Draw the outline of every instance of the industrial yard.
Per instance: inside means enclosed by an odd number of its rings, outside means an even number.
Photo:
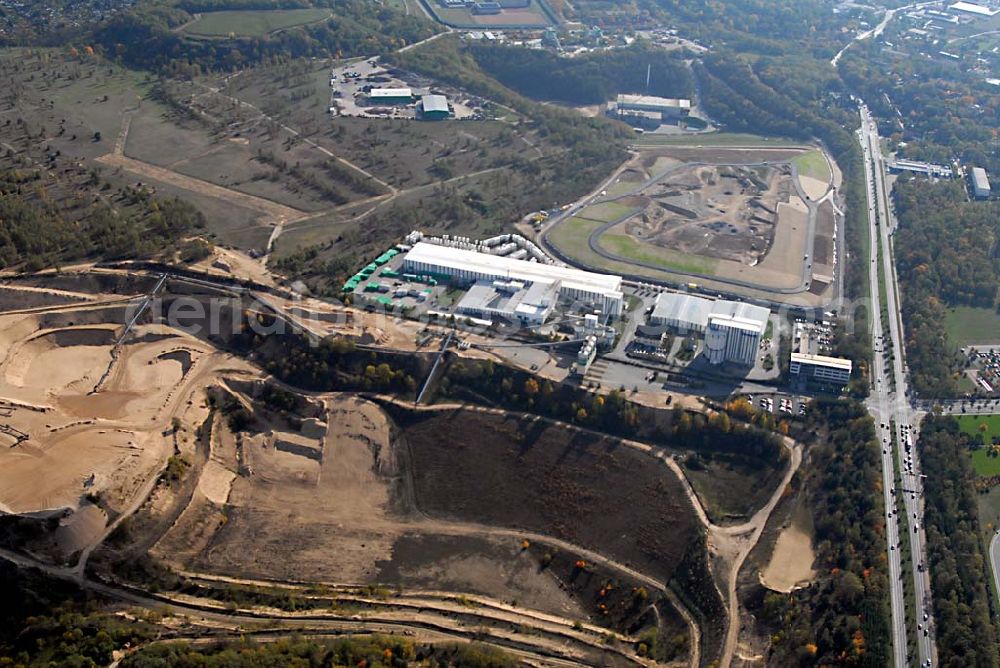
[[[353,61],[330,69],[330,113],[335,116],[348,117],[394,119],[446,120],[483,119],[485,100],[464,93],[451,87],[444,86],[425,77],[382,66],[377,59]],[[428,106],[433,102],[442,105],[433,109]]]

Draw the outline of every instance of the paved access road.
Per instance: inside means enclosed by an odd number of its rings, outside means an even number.
[[[891,214],[878,130],[866,107],[862,104],[859,137],[863,150],[869,208],[872,260],[869,267],[874,352],[873,367],[874,392],[867,403],[878,425],[877,433],[883,448],[883,482],[887,513],[887,538],[889,546],[894,663],[897,667],[908,666],[904,578],[912,580],[916,611],[919,664],[924,666],[936,663],[931,604],[929,571],[926,567],[926,548],[923,538],[922,482],[916,445],[919,414],[909,403],[897,285],[890,240]],[[883,338],[882,308],[878,277],[881,271],[885,277],[889,340]],[[911,559],[909,564],[903,564],[900,557],[901,529],[909,532]],[[901,526],[895,511],[897,494],[902,497],[908,523]],[[896,489],[894,456],[899,464],[903,484]],[[886,346],[891,346],[894,353],[891,365],[885,361]]]

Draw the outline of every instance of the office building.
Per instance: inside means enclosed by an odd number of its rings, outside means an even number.
[[[813,380],[822,384],[831,385],[842,387],[849,383],[852,370],[852,360],[825,356],[791,352],[789,370],[790,375],[804,380]]]

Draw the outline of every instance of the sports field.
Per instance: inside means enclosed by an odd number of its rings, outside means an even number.
[[[525,8],[511,9],[504,9],[498,14],[474,14],[468,7],[442,7],[434,0],[425,4],[440,22],[455,27],[480,27],[488,30],[491,26],[513,26],[534,27],[549,26],[551,22],[542,10],[534,3]]]
[[[1000,345],[1000,314],[994,309],[971,307],[957,307],[948,309],[944,324],[949,341],[955,346],[960,347],[968,345]]]
[[[211,12],[203,14],[196,20],[184,28],[185,32],[192,35],[211,37],[225,36],[230,34],[254,36],[261,36],[275,31],[318,21],[332,15],[328,9],[311,8],[309,9],[224,11]]]

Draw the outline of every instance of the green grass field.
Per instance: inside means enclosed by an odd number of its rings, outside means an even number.
[[[798,156],[792,160],[801,175],[818,179],[828,183],[831,178],[831,174],[829,166],[826,160],[820,151],[816,150]]]
[[[607,222],[611,222],[619,219],[635,211],[637,209],[615,202],[603,202],[585,208],[578,212],[579,217]]]
[[[572,217],[556,225],[548,234],[548,240],[564,253],[587,262],[600,260],[600,256],[598,256],[591,251],[588,244],[588,239],[593,232],[600,227],[602,223],[595,221]]]
[[[957,307],[948,309],[944,324],[949,341],[955,346],[1000,344],[1000,314],[994,309],[971,307]]]
[[[1000,414],[994,415],[967,415],[957,416],[960,427],[964,432],[974,435],[982,434],[987,445],[991,443],[994,438],[1000,437]],[[991,451],[988,446],[972,452],[972,462],[977,476],[987,476],[1000,475],[1000,457],[989,456]],[[986,424],[986,430],[981,432],[981,425]]]
[[[232,34],[254,36],[261,36],[274,31],[314,22],[332,15],[328,9],[311,8],[313,9],[224,11],[206,13],[185,28],[185,32],[192,35],[214,37]]]
[[[677,145],[682,146],[767,146],[781,147],[786,146],[803,146],[804,142],[787,138],[767,137],[752,134],[738,133],[723,133],[712,133],[677,135],[647,133],[636,137],[632,144],[639,147],[648,146],[652,147]]]
[[[962,431],[973,435],[983,433],[987,442],[991,442],[993,438],[1000,437],[1000,414],[992,415],[966,415],[956,416]],[[985,432],[980,431],[982,424],[986,424],[986,428]]]
[[[656,247],[639,242],[627,235],[614,233],[610,231],[602,235],[599,240],[599,245],[615,254],[629,259],[647,263],[661,265],[666,270],[671,270],[712,275],[714,271],[715,264],[712,260],[676,252],[669,249]]]
[[[972,452],[972,463],[977,476],[987,477],[996,475],[1000,475],[1000,456],[990,456],[991,448],[983,448]]]

